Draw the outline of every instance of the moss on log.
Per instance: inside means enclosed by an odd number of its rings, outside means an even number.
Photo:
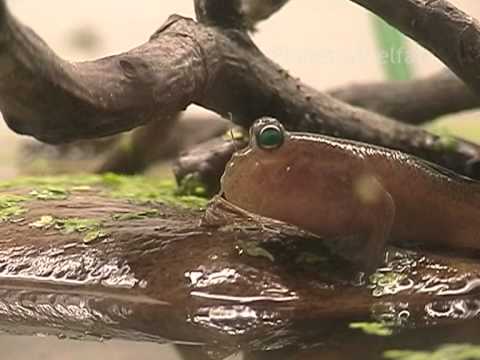
[[[461,327],[465,338],[465,325],[478,317],[480,264],[458,255],[447,256],[391,249],[388,265],[367,278],[353,280],[346,264],[330,257],[321,247],[321,241],[285,224],[265,219],[254,221],[233,212],[222,201],[208,208],[209,224],[203,221],[205,200],[193,197],[178,197],[172,184],[147,178],[106,175],[35,178],[22,178],[0,184],[0,328],[8,332],[60,334],[77,337],[94,336],[103,338],[116,337],[136,340],[171,341],[220,347],[222,356],[240,349],[251,351],[275,347],[285,348],[293,344],[309,347],[319,343],[336,343],[346,336],[362,343],[379,341],[372,329],[397,338],[415,339],[421,331],[428,329],[430,338],[436,329]],[[218,220],[214,227],[211,218]]]

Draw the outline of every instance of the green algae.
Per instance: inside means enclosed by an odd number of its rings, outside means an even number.
[[[28,211],[22,204],[24,202],[28,200],[28,198],[24,196],[15,195],[11,194],[0,194],[0,222],[15,221]]]
[[[22,177],[7,181],[0,181],[0,190],[7,190],[15,188],[33,188],[31,197],[35,198],[52,199],[55,197],[62,197],[64,201],[66,196],[73,192],[87,191],[95,187],[100,188],[100,194],[120,199],[125,199],[137,203],[154,203],[154,202],[193,208],[201,208],[207,205],[207,200],[196,196],[179,194],[174,180],[164,180],[151,177],[137,176],[127,176],[112,174],[106,174],[104,175],[72,175],[37,177]],[[58,190],[53,192],[52,189]]]
[[[84,192],[91,191],[96,189],[100,195],[127,200],[137,204],[150,204],[161,203],[169,205],[193,208],[203,208],[208,200],[193,196],[181,196],[176,194],[175,182],[140,176],[123,176],[111,174],[104,175],[77,175],[34,177],[22,177],[12,180],[0,182],[0,191],[7,191],[13,189],[31,189],[28,195],[22,196],[11,194],[0,194],[0,221],[18,221],[28,210],[22,203],[31,200],[38,200],[42,201],[57,200],[68,201],[69,197]],[[64,234],[78,233],[83,235],[83,241],[87,244],[108,237],[110,234],[102,228],[103,222],[95,219],[71,218],[57,218],[51,215],[45,215],[32,222],[28,226],[39,229],[54,229]],[[145,210],[129,213],[113,214],[113,219],[118,221],[143,219],[156,217],[161,215],[159,210],[146,208]]]
[[[38,220],[29,224],[30,227],[32,227],[40,229],[48,229],[51,227],[55,225],[55,218],[51,216],[45,215],[47,216],[43,216]]]
[[[184,196],[207,197],[207,191],[205,186],[199,177],[197,173],[189,174],[182,179],[175,193],[177,195]]]
[[[176,194],[176,183],[172,180],[160,180],[152,178],[140,176],[123,176],[112,174],[102,175],[102,184],[108,188],[108,192],[112,197],[117,198],[127,199],[137,203],[147,203],[158,202],[170,205],[180,205],[185,207],[200,208],[206,206],[208,200],[194,196],[181,196]]]
[[[349,326],[352,329],[358,329],[364,332],[365,334],[385,337],[386,336],[390,336],[393,334],[393,330],[384,324],[377,322],[357,322],[353,323],[350,323]]]
[[[102,223],[99,221],[94,219],[76,218],[66,218],[62,219],[56,219],[54,227],[62,233],[68,235],[68,234],[79,233],[84,235],[83,238],[84,243],[90,243],[96,240],[107,237],[109,234],[106,232],[102,231]]]
[[[89,244],[97,240],[99,240],[107,238],[110,234],[106,232],[99,230],[91,230],[86,233],[83,239],[83,241],[85,244]]]
[[[446,344],[433,351],[420,351],[398,350],[389,350],[384,352],[384,358],[392,360],[480,360],[480,346],[468,344]]]
[[[112,217],[115,221],[120,221],[137,220],[141,220],[145,219],[158,217],[161,213],[156,209],[150,209],[144,211],[129,213],[123,213],[113,214]]]
[[[101,226],[101,224],[98,220],[82,218],[66,218],[62,219],[55,219],[55,228],[60,231],[64,234],[71,234],[76,232],[81,233],[98,230]]]
[[[58,187],[47,187],[45,188],[32,190],[29,194],[29,195],[38,200],[65,200],[69,197],[69,193],[66,189]]]
[[[105,238],[109,236],[108,232],[102,230],[102,222],[94,219],[70,218],[56,218],[50,215],[42,216],[39,220],[38,220],[29,224],[30,227],[46,230],[52,228],[66,235],[76,233],[83,234],[83,242],[87,244],[97,240]]]

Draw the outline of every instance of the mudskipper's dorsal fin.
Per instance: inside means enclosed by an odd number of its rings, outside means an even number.
[[[417,158],[417,162],[426,170],[432,173],[449,179],[457,182],[471,184],[475,184],[480,185],[480,181],[460,174],[441,166],[419,158]]]

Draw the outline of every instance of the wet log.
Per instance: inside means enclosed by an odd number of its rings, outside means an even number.
[[[360,329],[374,323],[393,333],[392,338],[415,339],[427,330],[432,343],[455,340],[458,333],[451,329],[461,328],[463,336],[477,334],[480,300],[480,263],[458,255],[446,255],[390,249],[389,264],[368,278],[355,278],[345,263],[331,257],[321,245],[321,240],[288,225],[270,220],[245,217],[220,200],[206,212],[197,207],[203,203],[191,198],[174,198],[163,184],[140,178],[125,178],[109,175],[105,177],[29,179],[0,185],[0,236],[0,329],[12,333],[45,333],[83,339],[96,338],[117,338],[163,342],[167,341],[194,346],[218,359],[240,350],[253,354],[271,349],[309,353],[327,353],[347,336],[360,344],[378,343],[378,337],[364,334]],[[382,341],[386,348],[394,342]]]

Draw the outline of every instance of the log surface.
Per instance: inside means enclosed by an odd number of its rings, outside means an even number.
[[[270,346],[304,345],[309,347],[319,342],[335,342],[359,332],[348,327],[354,321],[377,321],[387,316],[395,318],[394,330],[408,336],[417,331],[462,326],[478,318],[479,293],[477,289],[480,264],[458,256],[431,255],[392,249],[389,267],[362,283],[354,281],[344,264],[330,259],[318,244],[318,239],[312,238],[285,224],[266,220],[260,223],[239,217],[221,207],[209,206],[209,224],[204,221],[204,211],[171,204],[137,203],[121,198],[111,198],[104,185],[96,185],[90,188],[68,187],[68,198],[44,200],[32,197],[32,187],[4,189],[0,195],[1,201],[22,196],[21,205],[26,211],[10,216],[0,226],[0,329],[15,333],[50,333],[82,338],[90,336],[105,338],[115,337],[133,340],[167,341],[215,346],[227,352],[261,350]],[[94,219],[101,224],[102,237],[87,241],[85,232],[67,232],[44,216],[57,219]],[[33,190],[41,191],[42,187],[34,186]]]

